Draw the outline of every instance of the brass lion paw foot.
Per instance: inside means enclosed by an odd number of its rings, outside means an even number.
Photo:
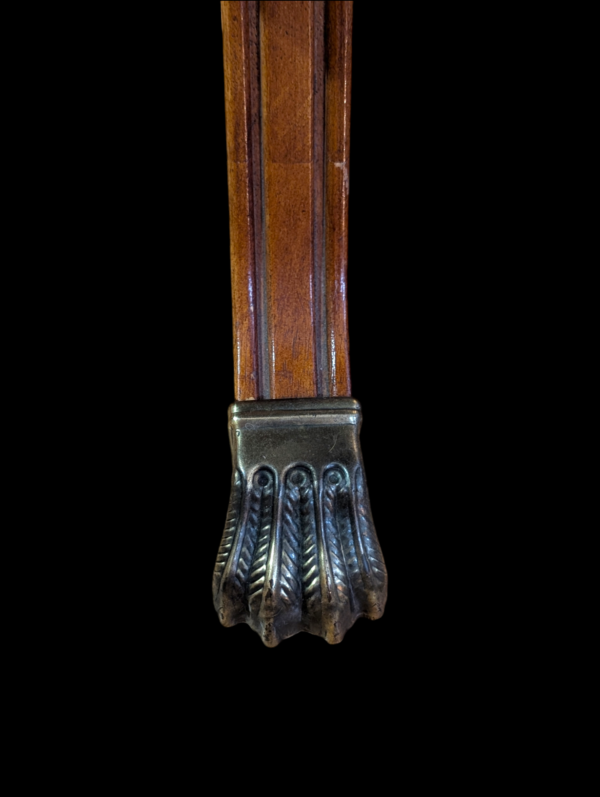
[[[330,644],[339,643],[358,617],[379,618],[383,613],[387,592],[387,573],[373,523],[363,473],[359,439],[361,416],[359,403],[351,399],[300,399],[287,401],[239,402],[230,407],[230,439],[235,463],[229,512],[213,576],[213,598],[220,620],[227,627],[246,621],[270,647],[303,630],[324,637]]]

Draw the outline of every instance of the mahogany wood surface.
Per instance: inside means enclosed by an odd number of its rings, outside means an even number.
[[[299,0],[224,0],[221,4],[223,31],[230,221],[235,387],[236,400],[350,396],[346,292],[349,170],[350,73],[351,57],[352,2],[334,0],[307,2]]]

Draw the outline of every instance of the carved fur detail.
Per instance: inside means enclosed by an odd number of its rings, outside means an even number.
[[[358,616],[380,617],[385,603],[387,578],[382,554],[372,522],[363,476],[359,467],[352,476],[342,465],[334,463],[325,470],[320,481],[308,465],[295,465],[279,476],[269,468],[259,468],[249,482],[235,471],[228,516],[215,568],[213,583],[215,606],[224,625],[247,622],[260,633],[265,644],[271,646],[302,629],[323,636],[331,643],[338,643]]]
[[[333,580],[333,585],[336,591],[337,602],[341,605],[346,604],[350,599],[349,581],[346,569],[346,564],[341,543],[339,527],[339,508],[336,500],[340,485],[344,477],[339,468],[335,467],[325,473],[323,492],[323,512],[325,531],[325,536]]]
[[[226,522],[214,570],[213,579],[213,594],[216,598],[220,585],[224,570],[230,555],[239,521],[242,491],[241,488],[242,481],[239,471],[236,469],[233,474],[230,500]]]
[[[304,479],[299,482],[300,506],[300,521],[302,533],[302,565],[301,570],[303,605],[303,616],[307,630],[320,627],[321,611],[321,579],[319,561],[319,546],[315,507],[315,495],[310,471],[303,469]],[[319,634],[319,629],[314,632]]]
[[[337,489],[337,497],[336,506],[337,522],[349,579],[352,587],[353,609],[361,612],[365,597],[362,571],[364,564],[359,535],[357,535],[352,520],[352,494],[348,475],[339,468],[340,480]],[[357,546],[355,537],[359,539],[359,545]]]
[[[363,577],[368,594],[368,606],[367,615],[372,619],[378,619],[383,613],[387,596],[387,572],[383,556],[371,516],[370,505],[362,471],[358,467],[355,478],[355,504],[357,519],[357,525],[365,555],[365,562],[363,570]]]
[[[273,477],[268,470],[260,470],[254,478],[251,508],[251,517],[248,524],[251,528],[253,537],[256,541],[252,556],[250,572],[248,578],[248,605],[251,613],[257,614],[260,608],[265,580],[273,520]]]
[[[302,537],[302,522],[300,510],[301,498],[299,486],[306,481],[306,475],[302,469],[294,469],[288,474],[285,483],[282,525],[280,580],[282,602],[288,611],[297,616],[298,622],[301,617],[302,602],[301,563]]]

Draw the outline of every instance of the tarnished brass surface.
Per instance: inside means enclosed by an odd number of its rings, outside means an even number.
[[[348,398],[236,402],[229,409],[229,428],[234,467],[229,512],[213,575],[213,598],[220,620],[227,627],[246,621],[270,647],[302,630],[322,636],[331,644],[339,642],[358,617],[378,618],[383,614],[387,593],[387,573],[372,520],[359,441],[361,414],[359,402]]]

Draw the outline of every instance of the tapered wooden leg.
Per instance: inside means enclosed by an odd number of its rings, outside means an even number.
[[[323,636],[331,643],[339,642],[357,617],[378,618],[384,609],[387,587],[386,571],[371,517],[359,441],[360,407],[351,397],[346,294],[348,225],[352,2],[324,1],[222,1],[231,243],[231,261],[236,404],[230,409],[230,432],[234,464],[231,503],[213,580],[215,606],[225,626],[247,621],[270,647],[302,629]]]

